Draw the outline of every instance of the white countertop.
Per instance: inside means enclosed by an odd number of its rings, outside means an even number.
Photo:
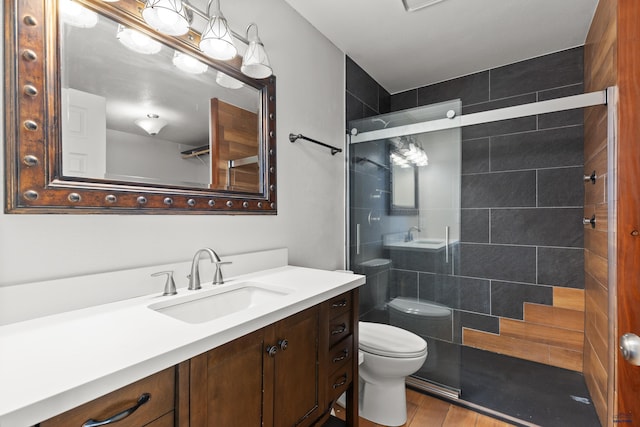
[[[201,291],[190,291],[180,287],[178,295],[169,297],[156,294],[0,326],[0,427],[24,427],[32,425],[216,347],[364,284],[364,276],[298,267],[287,266],[231,278],[222,287],[247,280],[293,290],[272,303],[257,306],[214,320],[197,324],[187,323],[157,312],[147,307],[157,302],[182,297],[188,293],[211,291],[212,285],[205,283]]]

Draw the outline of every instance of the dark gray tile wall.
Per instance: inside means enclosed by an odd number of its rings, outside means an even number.
[[[552,286],[584,288],[583,229],[581,222],[583,211],[583,110],[573,110],[479,125],[464,128],[462,134],[461,241],[455,275],[443,280],[438,274],[425,274],[425,258],[413,268],[419,271],[417,292],[405,285],[402,289],[419,297],[447,304],[459,311],[454,317],[454,341],[461,342],[461,328],[465,326],[498,333],[498,317],[522,319],[524,302],[552,304]],[[461,97],[465,114],[583,93],[583,48],[576,48],[391,96],[391,110],[414,107]],[[486,282],[486,288],[461,287],[458,278]],[[392,257],[395,268],[396,259],[408,275],[408,256]]]
[[[390,112],[391,104],[391,95],[350,58],[347,55],[346,60],[346,124],[350,121],[386,113]]]
[[[360,232],[366,241],[355,260],[365,260],[369,257],[391,258],[393,267],[389,285],[389,297],[406,296],[438,302],[453,307],[453,341],[460,344],[462,326],[495,333],[499,332],[499,317],[522,319],[524,302],[552,305],[552,285],[584,289],[583,226],[583,110],[571,110],[462,128],[461,242],[453,248],[454,270],[445,272],[442,252],[422,253],[415,251],[383,250],[379,241],[381,233],[399,229],[411,223],[411,218],[384,218],[377,224]],[[347,119],[367,117],[373,110],[388,107],[394,111],[460,98],[465,114],[583,93],[583,48],[579,47],[393,95],[386,102],[380,102],[380,88],[362,71],[354,70],[355,63],[347,59]],[[367,196],[352,193],[352,212],[361,221],[365,220],[372,206],[384,210],[386,200],[384,194],[373,206]],[[369,170],[377,178],[376,185],[384,185],[384,172]],[[384,156],[383,147],[378,147],[378,156]],[[362,188],[355,191],[370,192],[371,188]],[[373,91],[365,96],[359,91]],[[364,80],[355,85],[354,79]]]

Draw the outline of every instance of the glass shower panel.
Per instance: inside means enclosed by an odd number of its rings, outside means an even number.
[[[461,132],[459,128],[416,134],[405,134],[350,145],[350,269],[367,276],[367,283],[360,290],[360,320],[391,324],[421,335],[428,342],[428,355],[425,364],[410,380],[414,385],[458,396],[460,386],[460,337],[454,331],[461,296],[452,276],[457,268],[460,226],[461,156]],[[461,112],[460,100],[448,102],[352,121],[349,127],[360,133],[382,129],[401,129],[405,125],[444,118]]]

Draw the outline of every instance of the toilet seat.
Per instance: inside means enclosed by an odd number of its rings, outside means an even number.
[[[413,333],[400,328],[385,324],[366,322],[359,322],[359,348],[363,351],[381,356],[397,358],[410,358],[421,357],[427,353],[427,344],[425,340]]]

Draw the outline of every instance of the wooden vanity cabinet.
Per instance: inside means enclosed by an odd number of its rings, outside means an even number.
[[[333,407],[339,397],[346,392],[346,418],[347,426],[358,426],[358,327],[358,290],[356,289],[330,299],[322,305],[327,319],[324,324],[324,329],[321,333],[327,337],[324,349],[327,372],[325,387],[327,394],[327,402],[329,409]],[[319,426],[328,418],[328,414],[320,421]]]
[[[332,406],[343,392],[347,392],[347,426],[358,426],[357,400],[357,315],[358,293],[353,290],[191,359],[189,389],[190,426],[261,426],[266,427],[321,426],[328,420]]]
[[[92,424],[87,424],[90,419],[99,423],[136,406],[143,395],[148,393],[149,399],[128,416],[115,423],[118,427],[167,427],[174,426],[175,376],[176,369],[172,367],[152,375],[87,403],[40,423],[40,427],[79,427]]]
[[[151,398],[128,416],[113,424],[122,427],[150,427],[259,426],[266,427],[321,426],[329,417],[330,411],[335,401],[343,392],[347,391],[347,426],[357,426],[357,289],[298,313],[183,362],[176,366],[150,376],[41,423],[39,427],[82,427],[88,419],[102,421],[133,407],[144,393],[149,393]]]
[[[316,306],[306,310],[191,359],[190,377],[190,414],[191,426],[298,426],[309,426],[321,415],[321,393],[319,333],[320,307]]]

